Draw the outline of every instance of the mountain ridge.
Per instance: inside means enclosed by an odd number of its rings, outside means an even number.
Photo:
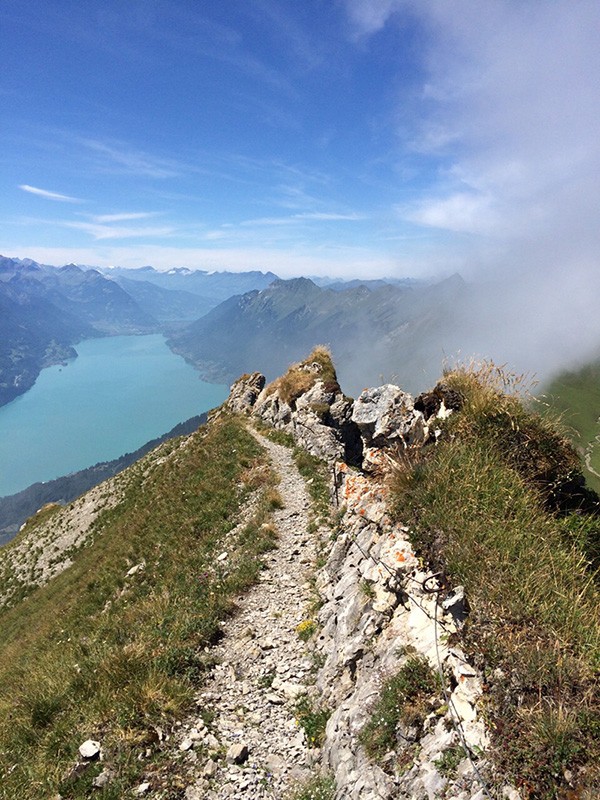
[[[257,798],[282,798],[304,780],[317,797],[367,800],[446,793],[467,800],[495,794],[515,800],[551,800],[570,791],[591,800],[599,778],[594,721],[600,706],[593,671],[598,656],[597,589],[589,558],[599,523],[592,514],[563,512],[556,502],[557,486],[570,493],[579,459],[558,430],[500,388],[510,378],[493,365],[447,373],[434,389],[415,399],[390,383],[363,391],[355,401],[343,395],[328,353],[321,347],[270,384],[257,372],[235,382],[228,401],[194,434],[165,444],[67,508],[44,508],[0,554],[0,772],[0,797],[75,800],[99,793],[105,797],[212,798],[243,791]],[[313,504],[294,506],[301,488],[281,445],[289,446]],[[267,449],[260,438],[267,434],[281,449]],[[280,524],[281,552],[272,552]]]
[[[324,342],[331,348],[342,380],[352,393],[357,393],[365,383],[374,383],[395,364],[404,365],[403,383],[413,389],[427,378],[434,368],[436,373],[444,354],[444,345],[451,351],[455,350],[454,324],[460,305],[467,298],[467,287],[460,276],[454,276],[437,284],[423,287],[397,287],[388,285],[371,289],[363,285],[341,290],[319,287],[307,277],[275,281],[268,288],[229,299],[199,320],[171,335],[168,342],[172,349],[198,368],[206,379],[232,382],[239,374],[258,368],[271,379],[317,344]],[[423,375],[423,364],[428,366],[428,374]]]

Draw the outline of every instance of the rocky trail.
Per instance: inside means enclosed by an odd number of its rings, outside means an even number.
[[[308,744],[303,730],[295,720],[294,706],[313,681],[314,663],[295,629],[306,615],[306,609],[311,597],[311,585],[307,581],[316,553],[316,534],[308,532],[310,501],[304,482],[294,463],[289,449],[255,434],[270,456],[274,470],[283,478],[279,487],[284,507],[275,511],[273,520],[279,536],[277,549],[268,555],[260,583],[239,601],[239,610],[223,626],[224,638],[213,650],[217,664],[197,699],[199,715],[181,726],[177,738],[177,758],[188,762],[190,775],[197,776],[184,792],[187,800],[226,798],[283,798],[294,784],[308,776],[310,764],[319,756]],[[224,758],[216,758],[218,752],[226,754]],[[207,726],[206,717],[212,718]]]
[[[430,435],[425,419],[399,387],[387,386],[365,391],[356,402],[328,390],[321,379],[296,399],[294,411],[276,392],[262,391],[264,377],[257,374],[242,377],[230,392],[229,409],[289,434],[301,448],[326,462],[335,477],[332,501],[336,514],[335,530],[311,531],[312,508],[307,489],[289,450],[254,432],[279,476],[283,507],[272,515],[279,537],[277,550],[268,555],[259,583],[240,599],[237,612],[223,624],[223,639],[211,652],[217,663],[197,697],[197,713],[181,723],[167,745],[186,800],[288,800],[305,780],[318,775],[335,779],[335,800],[487,800],[491,797],[486,756],[489,738],[478,708],[483,691],[483,676],[469,664],[457,640],[464,622],[463,587],[442,590],[436,575],[416,556],[406,527],[389,516],[385,474],[389,468],[385,446],[420,444]],[[361,731],[372,717],[386,680],[417,664],[432,678],[424,719],[413,728],[404,724],[383,759],[369,758],[361,742]],[[326,728],[320,748],[314,748],[298,718],[311,730],[302,706]],[[345,455],[355,453],[357,430],[363,446],[362,470],[349,467]],[[299,624],[314,615],[310,650],[297,633]],[[509,800],[520,798],[514,787],[502,786],[497,794]],[[328,425],[317,414],[327,404],[334,426]],[[150,783],[141,784],[134,793],[151,796]],[[326,556],[324,565],[317,569],[317,554]]]

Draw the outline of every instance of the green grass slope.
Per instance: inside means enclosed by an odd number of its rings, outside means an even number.
[[[600,518],[577,511],[566,511],[558,499],[570,488],[579,465],[577,454],[553,422],[529,410],[516,393],[505,393],[507,382],[502,372],[489,365],[480,371],[458,370],[445,375],[445,385],[462,398],[462,409],[442,423],[442,435],[435,447],[426,447],[399,463],[391,490],[397,517],[412,524],[415,546],[440,571],[447,586],[464,585],[471,609],[462,642],[482,669],[488,685],[486,713],[492,735],[492,760],[500,774],[519,788],[524,798],[593,800],[600,789],[600,695],[598,677],[600,662],[600,635],[598,575],[600,560]]]
[[[210,655],[204,648],[219,636],[219,621],[232,610],[236,595],[258,578],[262,553],[274,546],[274,531],[265,521],[278,499],[272,474],[258,445],[240,423],[222,416],[190,437],[170,441],[122,474],[120,503],[99,513],[83,546],[70,552],[73,564],[41,588],[27,587],[26,597],[0,613],[0,796],[4,800],[47,798],[123,798],[148,765],[138,757],[150,750],[152,763],[167,797],[179,797],[176,776],[161,774],[160,728],[167,732],[171,721],[190,705]],[[76,768],[78,746],[88,737],[101,742],[105,759],[80,772]],[[92,789],[93,778],[106,766],[115,774],[108,787]],[[1,551],[6,560],[27,531]],[[237,524],[245,502],[247,509],[242,524]],[[46,524],[43,515],[28,525]],[[225,549],[230,555],[218,561],[217,556]]]
[[[565,372],[557,376],[544,390],[544,395],[551,408],[562,415],[565,423],[571,428],[574,443],[587,462],[586,479],[596,491],[600,492],[600,444],[598,440],[600,436],[600,362],[594,362],[574,371]]]

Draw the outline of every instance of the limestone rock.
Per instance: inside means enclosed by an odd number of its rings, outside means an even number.
[[[214,752],[218,752],[220,745],[218,739],[210,732],[206,737],[204,741],[208,749],[209,753]]]
[[[206,793],[207,783],[203,780],[197,780],[196,783],[186,788],[184,796],[185,800],[206,800],[207,796]]]
[[[113,776],[113,772],[105,767],[94,779],[92,783],[92,787],[100,789],[106,787],[110,782]]]
[[[243,763],[247,760],[249,753],[248,747],[245,743],[239,742],[231,745],[226,754],[226,762],[229,764],[239,764]]]
[[[391,383],[382,386],[364,390],[354,404],[352,419],[358,426],[365,447],[383,447],[395,444],[409,445],[423,443],[427,434],[423,413],[414,409],[412,396]]]
[[[249,413],[255,404],[258,397],[265,385],[266,380],[264,375],[256,372],[249,375],[245,375],[241,377],[232,385],[228,399],[226,404],[229,409],[235,413]]]
[[[442,604],[443,609],[452,617],[458,629],[463,627],[469,612],[468,602],[465,595],[464,587],[461,585],[454,588]]]
[[[297,398],[296,403],[296,410],[299,411],[309,409],[316,411],[320,414],[327,414],[336,397],[336,393],[327,388],[322,380],[317,380],[313,386]]]
[[[259,417],[277,429],[285,428],[292,421],[292,410],[289,405],[282,400],[277,393],[263,389],[256,401],[254,409],[254,415]]]
[[[101,754],[101,747],[100,743],[94,740],[88,739],[79,746],[79,753],[82,758],[89,761],[94,760],[99,758]]]
[[[206,763],[203,769],[203,775],[206,777],[213,777],[216,773],[218,769],[217,763],[213,759],[209,759]]]
[[[315,456],[331,463],[341,460],[345,457],[345,450],[344,445],[334,429],[323,424],[317,414],[311,411],[300,411],[294,414],[293,423],[293,435],[299,445]]]

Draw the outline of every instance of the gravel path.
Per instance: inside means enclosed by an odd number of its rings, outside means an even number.
[[[198,705],[211,710],[215,717],[206,729],[201,719],[183,726],[178,741],[182,756],[196,763],[197,781],[186,789],[186,800],[226,798],[284,798],[294,783],[308,776],[311,759],[315,757],[295,719],[294,706],[312,680],[313,661],[296,631],[296,626],[304,619],[311,592],[307,577],[316,555],[316,535],[308,533],[310,501],[304,482],[292,459],[290,450],[255,433],[260,443],[269,453],[274,469],[283,479],[279,487],[285,508],[275,511],[273,521],[279,533],[278,549],[267,555],[267,567],[262,574],[260,583],[241,599],[239,611],[224,624],[224,640],[213,650],[218,663],[198,699]],[[218,747],[228,753],[227,759],[215,759],[199,754]],[[197,753],[193,749],[197,744],[205,747]]]

